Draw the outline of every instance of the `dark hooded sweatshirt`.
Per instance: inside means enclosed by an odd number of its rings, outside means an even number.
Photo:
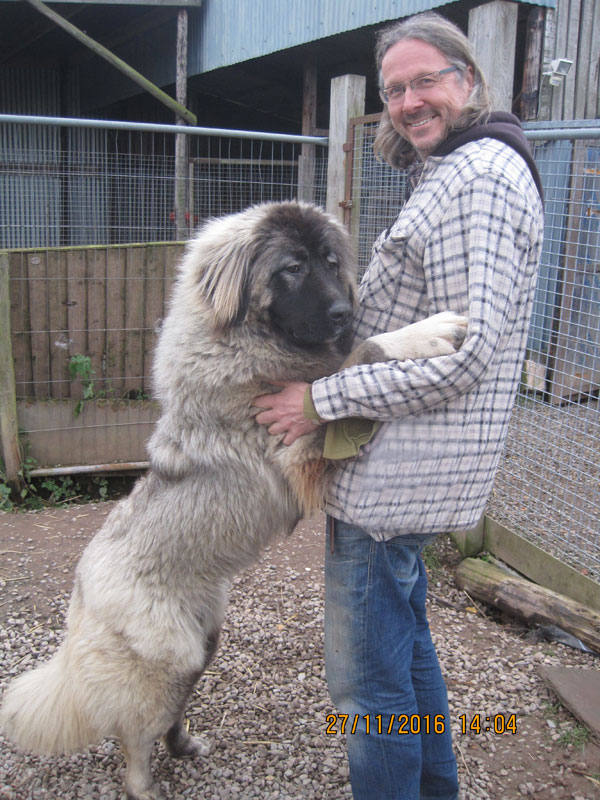
[[[515,115],[505,112],[492,112],[487,123],[474,125],[467,129],[451,133],[430,155],[440,157],[446,156],[466,143],[485,138],[490,138],[499,140],[511,147],[521,156],[528,166],[540,196],[543,202],[543,190],[538,170],[531,153],[529,144],[525,136],[520,122]]]

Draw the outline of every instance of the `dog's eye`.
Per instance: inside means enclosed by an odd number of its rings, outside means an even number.
[[[293,263],[284,267],[284,271],[288,273],[293,274],[298,273],[300,270],[300,265],[297,263]]]
[[[337,269],[338,267],[338,259],[336,255],[332,253],[327,256],[327,261],[329,265],[332,269]]]

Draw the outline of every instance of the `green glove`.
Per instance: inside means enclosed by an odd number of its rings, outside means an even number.
[[[370,441],[374,434],[379,428],[381,423],[363,418],[356,417],[337,420],[328,422],[319,417],[312,400],[311,387],[308,386],[304,398],[304,413],[305,417],[321,424],[327,424],[323,454],[326,459],[339,460],[355,457],[359,452],[360,447]]]

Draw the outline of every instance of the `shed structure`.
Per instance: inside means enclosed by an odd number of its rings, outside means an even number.
[[[299,133],[302,126],[302,109],[308,74],[316,128],[328,127],[329,80],[342,74],[361,74],[367,77],[366,112],[380,110],[372,59],[375,31],[384,23],[430,9],[438,10],[468,32],[470,12],[481,4],[476,0],[442,3],[430,0],[298,0],[284,4],[279,0],[166,0],[94,2],[70,1],[48,5],[167,93],[175,97],[177,21],[182,8],[187,16],[187,68],[189,105],[201,125]],[[130,79],[43,16],[31,1],[0,0],[0,112],[79,116],[171,122],[174,116]],[[510,9],[511,62],[507,74],[515,74],[510,99],[520,105],[524,94],[527,100],[527,119],[545,118],[598,117],[599,0],[540,0],[536,2],[501,2]],[[556,57],[574,60],[575,67],[558,91],[547,86],[542,74]],[[487,21],[487,6],[498,6],[499,0],[481,6],[483,25],[496,37],[499,29]]]

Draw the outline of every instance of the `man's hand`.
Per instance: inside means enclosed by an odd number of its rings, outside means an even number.
[[[259,424],[266,425],[270,434],[275,435],[285,433],[283,444],[290,445],[299,437],[315,430],[319,425],[304,416],[304,395],[309,383],[299,382],[273,382],[275,386],[279,386],[283,389],[275,394],[259,396],[253,400],[253,405],[266,410],[259,412],[256,416],[256,420]]]

